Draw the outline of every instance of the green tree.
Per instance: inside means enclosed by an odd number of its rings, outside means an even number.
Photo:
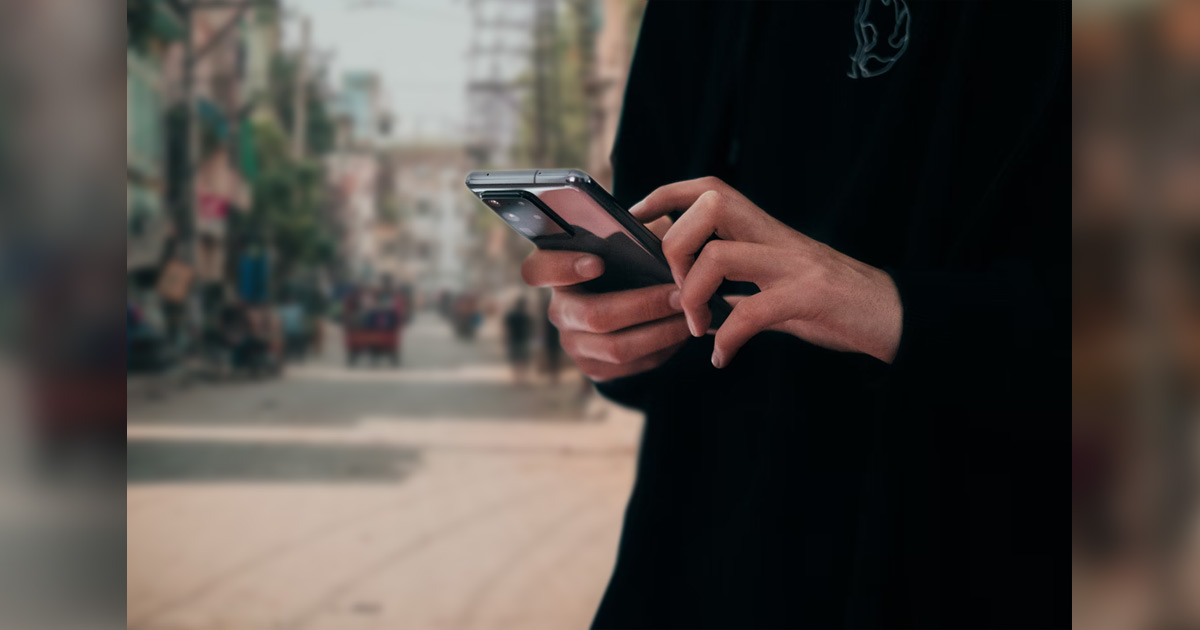
[[[321,155],[332,151],[336,142],[336,125],[320,88],[324,81],[324,69],[317,69],[309,79],[304,90],[306,105],[306,150],[309,155]],[[285,129],[293,130],[295,117],[295,86],[298,79],[299,69],[295,58],[279,54],[271,62],[271,83],[272,87],[270,103]]]
[[[275,253],[275,286],[282,286],[299,271],[332,263],[335,255],[335,244],[321,222],[321,213],[326,201],[323,168],[318,159],[294,160],[290,153],[290,138],[274,120],[254,123],[254,151],[259,173],[253,187],[253,210],[233,228],[240,236],[243,243],[269,243]]]
[[[285,286],[298,272],[332,264],[336,255],[336,244],[322,219],[327,202],[326,179],[322,157],[335,148],[335,124],[321,91],[323,72],[318,70],[309,77],[304,87],[306,99],[306,158],[297,160],[293,155],[291,133],[295,116],[294,95],[299,75],[294,57],[279,55],[272,60],[270,90],[262,102],[274,113],[270,116],[257,116],[242,122],[253,129],[249,150],[254,173],[252,180],[252,211],[246,216],[238,217],[231,231],[242,245],[256,244],[269,245],[275,253],[274,286]]]

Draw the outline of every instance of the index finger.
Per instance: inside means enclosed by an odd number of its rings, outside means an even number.
[[[647,197],[630,208],[629,212],[644,223],[652,221],[664,216],[674,210],[683,210],[693,205],[700,196],[709,191],[725,189],[726,185],[719,178],[709,176],[697,179],[683,181],[665,185],[654,190]]]
[[[535,249],[522,263],[522,275],[525,282],[531,287],[554,287],[575,285],[599,277],[605,271],[602,259],[592,254],[571,251]]]

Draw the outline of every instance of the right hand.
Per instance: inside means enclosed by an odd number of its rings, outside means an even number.
[[[544,250],[539,249],[530,254],[523,263],[522,274],[527,284],[536,287],[553,287],[553,293],[549,309],[549,319],[559,329],[561,345],[586,375],[594,381],[605,381],[644,372],[659,366],[672,356],[690,336],[680,303],[678,286],[670,284],[606,293],[589,293],[575,286],[603,274],[603,261],[595,255],[577,252]]]

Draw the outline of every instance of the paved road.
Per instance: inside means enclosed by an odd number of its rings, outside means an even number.
[[[456,341],[442,322],[430,315],[418,318],[407,332],[403,368],[345,369],[336,350],[323,360],[293,369],[281,380],[196,387],[156,401],[130,401],[128,485],[128,620],[135,629],[579,628],[589,623],[613,564],[623,507],[631,485],[640,417],[598,401],[579,405],[579,375],[565,373],[562,385],[511,386],[494,334],[468,345]]]

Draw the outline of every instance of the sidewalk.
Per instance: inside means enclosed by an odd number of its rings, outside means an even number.
[[[640,416],[602,402],[589,413],[575,405],[580,377],[566,374],[558,387],[513,388],[494,336],[487,335],[475,345],[459,344],[440,320],[424,315],[407,331],[403,369],[344,369],[335,353],[320,363],[290,369],[282,380],[202,386],[132,407],[129,415],[128,558],[128,627],[140,629],[340,628],[564,628],[588,626],[611,571],[623,510],[632,482]]]

